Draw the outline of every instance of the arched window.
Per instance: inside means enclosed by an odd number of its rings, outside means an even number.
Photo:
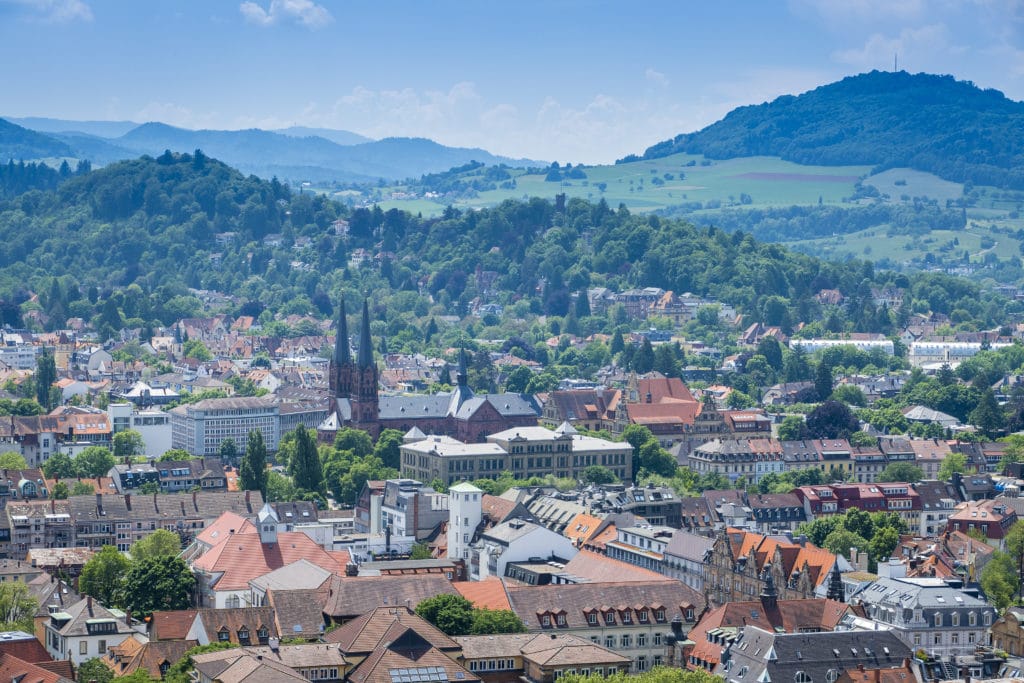
[[[942,618],[941,613],[936,612],[934,616],[934,626],[937,627],[941,627],[942,625]]]
[[[803,671],[798,671],[794,677],[794,683],[813,683],[811,678],[808,674]]]
[[[239,608],[241,605],[241,601],[239,595],[232,595],[227,598],[226,603],[226,608]]]
[[[839,676],[839,671],[836,669],[829,669],[826,674],[826,683],[835,683],[835,682]]]

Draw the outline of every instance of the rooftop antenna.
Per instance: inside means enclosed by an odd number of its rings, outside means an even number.
[[[894,54],[894,72],[898,72],[898,52],[897,52],[895,53]]]

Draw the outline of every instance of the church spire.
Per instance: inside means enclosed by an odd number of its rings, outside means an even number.
[[[364,299],[362,318],[362,326],[360,334],[360,342],[358,352],[357,366],[361,369],[369,368],[373,366],[373,354],[368,307],[368,301]]]
[[[339,311],[338,318],[337,333],[333,359],[336,365],[346,365],[351,362],[344,297],[342,296],[339,303]]]
[[[826,598],[840,602],[845,602],[845,591],[839,567],[838,555],[831,571]]]

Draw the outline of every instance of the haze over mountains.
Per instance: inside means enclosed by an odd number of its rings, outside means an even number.
[[[787,95],[763,104],[739,107],[711,126],[651,146],[642,154],[620,160],[656,159],[683,152],[712,159],[769,156],[808,165],[872,165],[878,170],[905,167],[929,172],[947,180],[1024,190],[1024,104],[949,76],[872,71],[823,86],[797,96]],[[256,129],[233,131],[181,129],[157,122],[138,124],[126,121],[67,121],[58,119],[26,118],[0,124],[0,158],[85,158],[97,164],[171,151],[188,152],[198,149],[247,173],[293,181],[373,182],[414,178],[476,161],[487,165],[540,166],[545,162],[496,156],[482,149],[447,147],[423,138],[388,138],[374,141],[347,131],[298,126],[274,131]]]
[[[545,162],[496,156],[482,149],[448,147],[424,138],[387,138],[375,141],[348,131],[300,127],[269,131],[257,129],[231,131],[182,129],[156,122],[137,124],[132,122],[80,121],[40,118],[0,120],[0,158],[29,159],[64,157],[88,159],[96,164],[106,164],[147,154],[155,157],[164,151],[189,152],[199,149],[245,172],[268,178],[275,176],[287,181],[338,182],[372,182],[417,177],[474,161],[491,165],[506,164],[516,166],[541,165]]]

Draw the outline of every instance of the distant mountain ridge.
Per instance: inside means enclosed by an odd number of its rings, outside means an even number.
[[[236,131],[183,129],[156,122],[135,125],[116,137],[108,137],[88,131],[106,130],[100,122],[79,122],[56,119],[30,119],[54,132],[44,134],[0,119],[0,159],[29,159],[60,156],[83,158],[102,165],[147,154],[155,157],[167,150],[186,153],[199,149],[245,172],[268,178],[275,176],[287,181],[340,182],[375,182],[380,179],[401,180],[438,172],[472,161],[493,165],[544,165],[544,162],[496,156],[482,149],[448,147],[423,138],[388,138],[375,142],[346,131],[297,127],[275,131],[253,129]],[[111,129],[122,129],[127,122],[109,122]]]
[[[969,82],[956,80],[951,76],[872,71],[816,88],[798,96],[786,95],[767,103],[737,108],[715,123],[699,131],[680,135],[647,148],[642,159],[659,158],[682,152],[720,159],[754,156],[775,156],[802,164],[833,165],[874,165],[879,170],[898,167],[916,168],[953,181],[1024,189],[1024,103],[1012,101],[996,90],[983,90]]]

